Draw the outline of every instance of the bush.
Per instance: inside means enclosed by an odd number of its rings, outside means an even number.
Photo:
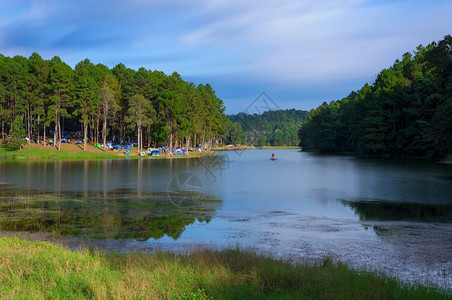
[[[8,138],[8,139],[4,141],[2,145],[1,145],[4,150],[5,148],[5,151],[16,151],[21,149],[21,147],[24,143],[22,142],[23,140],[16,139],[12,138]]]
[[[17,116],[13,122],[11,128],[10,134],[6,140],[6,144],[5,141],[2,146],[6,151],[16,151],[21,149],[22,145],[26,142],[24,139],[26,136],[25,130],[22,117],[18,116]]]

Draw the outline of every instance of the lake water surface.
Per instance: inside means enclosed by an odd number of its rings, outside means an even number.
[[[291,150],[249,150],[224,152],[220,155],[196,159],[155,160],[151,159],[60,162],[16,161],[0,162],[0,230],[4,233],[21,233],[36,239],[61,241],[71,247],[91,245],[107,250],[147,252],[157,250],[186,251],[198,247],[221,249],[227,247],[250,248],[292,261],[310,261],[330,256],[353,267],[375,269],[410,282],[416,281],[436,285],[450,290],[452,286],[452,166],[417,160],[393,160],[361,159],[348,156],[323,156]],[[269,160],[273,151],[276,155],[277,161]]]

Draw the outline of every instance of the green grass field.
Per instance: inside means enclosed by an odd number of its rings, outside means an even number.
[[[3,236],[0,240],[0,299],[79,299],[83,298],[110,299],[308,299],[312,298],[341,299],[450,299],[451,295],[441,291],[420,286],[411,286],[403,284],[394,279],[370,272],[361,272],[352,270],[341,264],[334,264],[328,259],[313,265],[295,265],[246,251],[236,250],[213,251],[201,250],[184,255],[170,253],[140,254],[114,254],[92,251],[71,252],[63,247],[44,242],[31,242]]]

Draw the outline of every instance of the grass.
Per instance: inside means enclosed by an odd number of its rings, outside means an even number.
[[[302,299],[306,298],[365,299],[409,298],[420,299],[445,299],[451,295],[439,290],[418,286],[411,286],[403,284],[394,279],[373,273],[352,270],[341,264],[333,264],[329,258],[315,265],[296,265],[236,249],[220,251],[201,250],[185,255],[161,252],[153,254],[116,254],[92,251],[71,252],[63,247],[44,242],[31,242],[3,236],[0,240],[0,298],[15,299],[31,298],[36,299],[58,298],[137,299]]]
[[[56,160],[84,160],[113,159],[137,159],[139,158],[154,159],[183,158],[198,157],[208,154],[212,152],[192,152],[187,156],[173,156],[169,157],[164,155],[151,157],[149,156],[141,157],[139,156],[136,148],[133,148],[131,155],[124,155],[124,151],[114,151],[95,148],[92,144],[87,144],[87,150],[83,151],[81,145],[76,145],[72,143],[61,145],[61,151],[59,151],[54,147],[39,145],[37,144],[25,145],[23,149],[19,151],[6,151],[0,147],[0,160],[26,160],[31,159],[38,160],[36,159],[49,160],[49,159]]]
[[[77,153],[62,151],[58,151],[54,148],[48,147],[40,149],[30,149],[26,148],[19,151],[4,151],[2,148],[0,151],[0,158],[5,159],[64,159],[102,159],[108,159],[121,158],[117,155],[100,153],[84,152]]]

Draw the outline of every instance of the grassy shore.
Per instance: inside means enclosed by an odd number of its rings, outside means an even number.
[[[50,159],[55,160],[65,160],[106,159],[122,159],[126,158],[131,159],[143,158],[150,159],[159,159],[180,158],[197,157],[209,154],[211,152],[191,152],[186,156],[167,156],[163,155],[150,157],[151,156],[140,157],[136,148],[133,148],[130,155],[125,155],[124,151],[113,151],[109,149],[105,150],[94,147],[92,144],[88,144],[85,152],[82,145],[76,145],[72,143],[61,144],[61,151],[59,151],[54,147],[46,146],[35,144],[25,145],[23,149],[19,151],[6,151],[0,147],[0,159],[7,160],[15,159],[17,160],[40,159],[46,160]]]
[[[34,298],[32,299],[63,298],[77,299],[84,298],[111,299],[293,299],[316,298],[355,299],[386,299],[390,298],[417,299],[445,299],[451,296],[444,292],[420,286],[410,286],[402,284],[395,280],[374,273],[353,271],[342,264],[335,265],[328,259],[314,265],[295,265],[241,250],[227,250],[221,251],[201,250],[185,255],[169,253],[143,254],[115,254],[92,251],[71,252],[63,247],[44,242],[31,242],[3,236],[0,240],[0,298],[13,299]]]
[[[159,159],[188,158],[204,156],[214,153],[218,150],[225,150],[268,149],[299,149],[299,147],[273,147],[267,146],[258,148],[251,146],[218,147],[215,147],[213,151],[202,152],[192,151],[186,156],[169,156],[163,155],[151,157],[150,156],[140,157],[136,148],[133,148],[130,155],[125,155],[124,151],[113,151],[109,149],[104,150],[95,147],[91,144],[87,145],[86,151],[83,151],[83,146],[72,143],[63,143],[61,146],[61,151],[59,151],[54,147],[35,144],[25,145],[21,151],[6,151],[0,147],[0,160],[18,160],[39,159],[46,160],[50,159],[55,160],[61,160],[110,159],[122,159],[126,158],[131,159],[143,158],[150,159]]]

